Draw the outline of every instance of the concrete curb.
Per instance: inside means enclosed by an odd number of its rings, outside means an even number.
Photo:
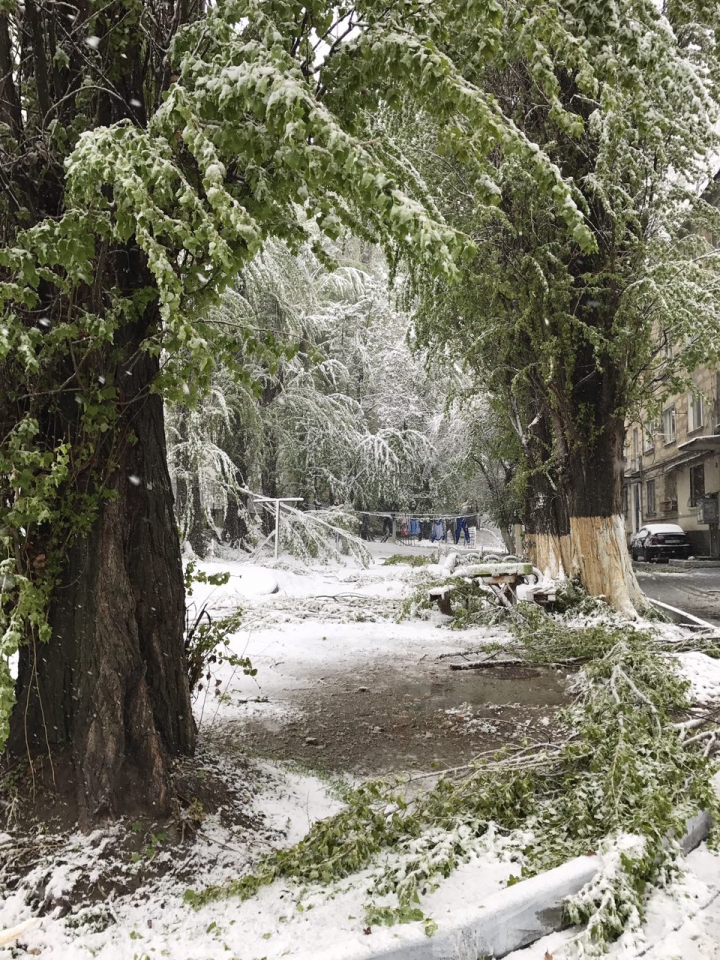
[[[502,890],[490,896],[458,922],[428,938],[420,931],[413,931],[404,944],[371,954],[366,960],[454,960],[459,957],[502,957],[515,950],[528,945],[543,936],[562,927],[563,900],[579,891],[596,876],[602,865],[602,860],[597,855],[577,858],[549,871]]]
[[[649,597],[646,599],[653,605],[675,616],[677,624],[687,626],[696,627],[713,631],[717,630],[716,626],[692,614],[663,602]]]
[[[576,858],[554,869],[497,892],[429,939],[421,930],[395,928],[403,942],[372,953],[362,953],[363,960],[457,960],[461,958],[499,958],[531,944],[545,935],[563,928],[563,900],[576,894],[598,874],[603,864],[600,855]],[[679,843],[686,855],[708,837],[711,824],[709,814],[701,813],[687,821],[686,833]]]
[[[702,812],[693,817],[688,820],[686,826],[686,832],[680,843],[684,855],[687,855],[709,836],[712,823],[710,815],[706,812]]]
[[[709,560],[691,560],[680,559],[672,561],[672,565],[677,565],[686,568],[694,569],[715,568],[720,567],[720,560],[713,559]]]
[[[711,569],[720,567],[720,560],[695,560],[676,558],[671,558],[668,565],[671,567],[685,569]],[[639,568],[641,572],[665,572],[662,565],[658,568],[649,561],[632,561],[633,568]]]

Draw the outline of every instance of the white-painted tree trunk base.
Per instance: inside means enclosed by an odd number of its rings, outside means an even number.
[[[571,578],[577,574],[572,568],[570,541],[570,536],[555,536],[537,533],[528,538],[531,559],[536,567],[543,571],[544,575],[552,579],[560,579]]]
[[[610,517],[570,517],[570,534],[565,536],[552,536],[548,534],[533,535],[535,565],[552,578],[577,578],[590,595],[603,598],[614,608],[630,619],[636,619],[637,613],[648,606],[648,601],[637,583],[627,545],[623,516],[617,515]]]

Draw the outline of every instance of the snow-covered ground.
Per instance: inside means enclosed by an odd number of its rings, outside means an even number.
[[[371,544],[374,560],[368,569],[336,566],[307,570],[288,564],[260,566],[222,559],[202,564],[207,573],[231,571],[227,586],[195,585],[193,600],[198,607],[207,603],[216,614],[245,610],[240,630],[231,638],[234,653],[250,657],[259,674],[253,679],[225,664],[196,698],[201,750],[196,764],[224,777],[233,789],[232,809],[244,811],[242,823],[219,812],[206,816],[193,842],[174,847],[159,840],[149,857],[130,858],[120,841],[128,824],[89,836],[73,835],[50,840],[39,835],[32,870],[15,889],[4,889],[3,877],[18,853],[17,837],[0,832],[0,931],[41,913],[39,903],[48,910],[14,947],[0,948],[1,959],[29,954],[55,960],[155,960],[221,960],[288,957],[294,960],[358,960],[418,934],[418,924],[368,928],[363,919],[371,871],[328,888],[304,889],[287,882],[276,882],[246,902],[220,901],[196,910],[182,902],[186,888],[199,889],[246,873],[264,852],[299,840],[314,822],[341,808],[337,783],[331,775],[315,775],[309,768],[339,772],[344,758],[323,750],[323,711],[308,717],[313,702],[325,702],[333,723],[332,699],[361,703],[367,675],[385,700],[387,683],[408,700],[408,725],[400,731],[408,741],[408,769],[423,769],[426,740],[453,736],[454,749],[473,750],[473,737],[488,736],[488,725],[502,732],[502,705],[495,704],[494,722],[475,715],[460,691],[453,702],[416,696],[415,687],[451,682],[441,655],[476,648],[503,635],[499,628],[477,628],[459,633],[449,630],[439,615],[397,622],[400,605],[434,569],[381,564],[389,554],[429,552],[429,548]],[[720,956],[720,858],[702,846],[687,858],[685,876],[668,891],[654,893],[649,905],[645,943],[617,944],[611,954],[620,960],[644,956],[658,960],[705,958]],[[469,861],[423,899],[421,910],[443,930],[500,889],[517,869],[501,837],[490,835]],[[699,653],[678,655],[699,700],[720,699],[720,666]],[[281,745],[315,741],[302,757],[304,768],[270,760],[259,753],[246,759],[250,746],[264,743],[258,731],[276,731]],[[364,743],[375,736],[374,759],[396,768],[405,758],[392,753],[390,741],[397,734],[371,727],[357,718],[356,739]],[[519,960],[563,957],[571,931],[552,936],[512,956]],[[128,878],[124,892],[104,898],[101,884],[114,871]],[[87,891],[87,907],[67,913],[75,888]],[[534,705],[512,703],[507,708],[532,712]],[[468,674],[452,674],[452,685],[467,681]],[[547,679],[560,690],[564,677]],[[346,779],[358,774],[348,763]],[[538,723],[550,723],[540,709]]]
[[[607,955],[610,960],[713,960],[720,956],[720,855],[711,852],[704,843],[681,862],[683,874],[669,889],[653,891],[647,906],[646,918],[640,937],[626,936],[612,945]],[[572,943],[578,931],[571,929],[552,934],[537,941],[529,947],[508,954],[506,960],[546,960],[548,955],[554,960],[561,960],[572,955]]]

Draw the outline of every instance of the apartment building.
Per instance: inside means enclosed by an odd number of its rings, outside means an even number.
[[[720,557],[717,516],[720,485],[720,373],[703,368],[694,373],[695,389],[667,401],[658,422],[630,425],[627,432],[623,503],[628,537],[648,522],[667,522],[679,524],[691,539],[695,556]]]

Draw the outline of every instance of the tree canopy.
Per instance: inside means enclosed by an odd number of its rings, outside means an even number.
[[[573,191],[594,241],[583,250],[568,233],[556,207],[539,194],[532,172],[518,158],[489,154],[485,174],[494,187],[497,205],[483,204],[461,164],[444,156],[443,142],[405,138],[429,182],[441,183],[445,217],[473,237],[477,250],[460,283],[439,281],[427,289],[417,328],[422,343],[445,346],[495,399],[495,409],[515,435],[515,457],[526,498],[525,514],[541,566],[580,577],[592,592],[602,592],[628,612],[641,597],[626,559],[620,501],[625,421],[678,385],[699,362],[716,363],[720,341],[719,260],[714,241],[720,224],[713,191],[706,189],[712,179],[718,143],[718,10],[710,5],[669,5],[661,12],[654,3],[565,4],[564,11],[574,22],[577,61],[544,62],[555,83],[540,82],[530,48],[494,63],[477,65],[467,51],[466,75],[508,107],[517,126],[549,156]],[[602,569],[595,560],[603,554],[614,554],[614,568]],[[603,524],[605,547],[597,546]]]

